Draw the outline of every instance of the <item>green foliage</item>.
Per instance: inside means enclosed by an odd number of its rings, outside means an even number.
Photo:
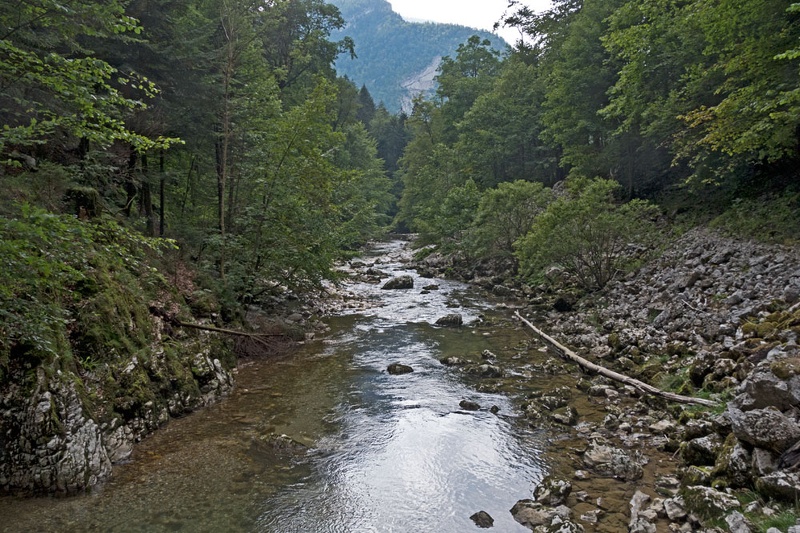
[[[467,42],[458,46],[455,58],[447,56],[442,59],[436,79],[438,86],[436,94],[442,100],[441,111],[443,121],[445,138],[449,141],[455,141],[455,125],[461,121],[480,95],[488,91],[500,70],[500,53],[492,48],[491,41],[474,35]]]
[[[120,226],[112,220],[99,220],[94,223],[82,222],[71,216],[53,214],[24,204],[15,218],[0,218],[0,367],[5,371],[15,358],[32,358],[43,361],[52,361],[69,355],[70,349],[67,339],[82,328],[120,327],[125,328],[134,323],[141,323],[128,314],[116,317],[119,321],[111,324],[105,320],[110,317],[109,312],[122,306],[121,293],[137,299],[145,312],[148,306],[140,300],[146,296],[136,290],[159,281],[145,261],[145,250],[155,251],[168,242],[145,238]],[[95,357],[103,353],[104,346],[86,355]],[[104,293],[104,287],[118,287],[116,292]]]
[[[0,25],[5,31],[0,37],[0,115],[3,125],[0,134],[0,153],[11,147],[27,147],[44,142],[59,130],[106,147],[117,140],[130,143],[140,150],[168,146],[177,139],[163,137],[153,138],[133,132],[125,123],[127,116],[146,107],[141,98],[153,98],[158,91],[152,82],[132,72],[124,73],[107,62],[94,56],[80,44],[80,35],[106,39],[124,32],[140,32],[141,28],[135,19],[124,14],[123,4],[116,1],[101,3],[78,1],[66,6],[47,0],[5,4],[0,10]]]
[[[542,126],[541,115],[544,98],[545,84],[537,69],[521,60],[518,56],[513,56],[504,62],[502,70],[490,89],[481,93],[465,115],[456,125],[458,132],[458,149],[464,159],[464,171],[485,189],[506,181],[527,180],[554,181],[557,164],[555,153],[540,140]]]
[[[392,115],[382,106],[377,106],[371,120],[367,125],[370,133],[375,139],[377,143],[378,156],[384,163],[384,167],[391,177],[399,168],[399,161],[409,140],[409,134],[405,123],[407,118],[404,114]]]
[[[763,242],[790,244],[796,243],[800,230],[800,193],[795,189],[789,189],[781,193],[765,195],[757,198],[737,198],[726,211],[711,221],[710,226],[722,230],[731,235],[750,238]]]
[[[791,5],[784,0],[774,0],[767,2],[749,0],[744,2],[725,1],[707,5],[700,13],[699,22],[706,38],[705,54],[714,58],[715,62],[708,72],[692,71],[701,79],[712,76],[720,78],[715,87],[716,100],[708,105],[699,105],[685,115],[684,120],[697,135],[694,139],[698,148],[722,153],[730,157],[742,156],[755,161],[774,161],[796,152],[799,105],[797,95],[799,62],[790,55],[778,57],[783,52],[795,44],[800,36],[800,26],[786,14]]]
[[[346,127],[346,140],[342,149],[337,152],[337,166],[345,171],[334,190],[333,199],[340,222],[337,227],[338,247],[349,250],[354,249],[385,232],[390,222],[388,214],[392,201],[390,191],[391,183],[385,174],[377,155],[377,142],[371,138],[362,124],[358,123]]]
[[[611,180],[595,179],[571,179],[569,194],[553,201],[545,211],[535,219],[531,231],[516,243],[516,252],[522,272],[528,277],[538,277],[549,267],[556,266],[574,278],[581,287],[587,290],[596,290],[601,288],[633,262],[629,247],[648,245],[652,236],[653,225],[652,219],[656,213],[655,207],[645,201],[635,200],[619,205],[612,194],[620,186]]]
[[[514,252],[514,243],[521,237],[528,233],[536,217],[544,211],[553,198],[552,190],[544,188],[543,184],[521,181],[500,184],[495,189],[486,190],[481,197],[470,233],[470,242],[473,253],[482,258],[499,258],[503,259],[512,257]]]
[[[460,242],[472,223],[480,200],[480,193],[476,185],[471,179],[462,185],[450,188],[438,208],[434,210],[432,219],[426,229],[423,238],[430,239],[447,244],[455,242]]]
[[[607,94],[616,77],[616,70],[600,40],[607,28],[607,18],[620,1],[610,2],[598,0],[586,0],[565,31],[564,39],[548,68],[549,72],[546,96],[545,113],[542,119],[545,128],[542,134],[547,141],[562,147],[561,165],[576,169],[577,174],[609,176],[614,164],[607,157],[607,146],[611,141],[612,125],[603,120],[598,113],[608,102]]]
[[[402,223],[415,232],[431,233],[430,224],[440,209],[450,190],[465,183],[466,179],[459,171],[457,152],[443,143],[432,143],[432,136],[419,135],[408,146],[401,162],[403,183],[404,187],[396,222]],[[410,120],[415,127],[428,127],[425,123],[416,121],[420,118],[413,114]]]

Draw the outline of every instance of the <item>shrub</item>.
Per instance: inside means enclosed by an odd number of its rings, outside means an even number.
[[[464,185],[451,188],[447,193],[440,205],[435,209],[430,223],[426,229],[429,237],[446,246],[454,241],[459,242],[471,224],[480,199],[480,193],[474,181],[468,180]]]
[[[634,200],[621,204],[615,200],[614,193],[620,186],[613,180],[578,178],[568,181],[568,194],[551,203],[545,211],[536,218],[530,231],[515,244],[516,252],[523,275],[531,278],[540,277],[548,267],[556,266],[575,279],[580,286],[587,290],[596,290],[601,288],[619,272],[635,263],[636,255],[631,250],[649,244],[655,232],[652,220],[658,212],[654,205],[642,200]]]
[[[536,216],[542,213],[553,198],[552,191],[544,187],[542,183],[517,180],[519,181],[500,183],[496,189],[490,189],[484,192],[480,201],[471,233],[470,247],[477,256],[483,258],[499,258],[503,259],[513,256],[514,251],[513,244],[521,237],[528,233]]]

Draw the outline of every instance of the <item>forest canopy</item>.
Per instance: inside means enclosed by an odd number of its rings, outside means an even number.
[[[22,204],[33,203],[84,219],[110,218],[135,227],[147,236],[169,237],[178,241],[184,254],[213,281],[214,289],[236,302],[276,284],[296,288],[314,286],[330,275],[333,259],[386,227],[391,185],[379,158],[377,142],[356,115],[362,97],[354,85],[336,76],[333,64],[338,56],[354,53],[350,39],[331,40],[331,33],[345,24],[337,8],[320,0],[147,1],[61,2],[50,0],[25,0],[0,6],[0,158],[4,188],[4,216],[19,216]]]
[[[338,8],[321,0],[85,1],[24,0],[0,6],[0,155],[4,218],[17,219],[27,204],[86,221],[114,221],[150,237],[172,238],[209,287],[233,308],[278,290],[314,288],[333,275],[333,262],[389,228],[421,232],[423,242],[434,242],[479,259],[507,262],[533,276],[530,244],[552,203],[565,204],[550,188],[564,180],[590,188],[604,186],[617,208],[634,198],[658,202],[675,191],[725,207],[751,201],[754,194],[773,194],[784,208],[773,211],[791,223],[796,212],[800,121],[800,5],[787,0],[556,0],[548,11],[537,14],[511,0],[505,21],[528,35],[511,50],[497,51],[488,40],[473,36],[441,61],[436,95],[415,100],[411,115],[389,113],[368,91],[337,75],[336,62],[358,54],[360,43],[341,36],[346,22]]]
[[[407,122],[412,136],[401,160],[399,175],[405,185],[396,221],[422,234],[424,242],[437,242],[479,260],[508,260],[510,246],[487,246],[485,234],[501,226],[500,213],[513,213],[522,205],[540,205],[541,193],[531,189],[527,203],[504,186],[528,181],[552,187],[567,179],[567,188],[595,179],[589,190],[608,179],[618,184],[612,196],[618,207],[634,199],[658,202],[667,215],[689,210],[706,221],[732,207],[739,213],[770,213],[767,221],[737,224],[740,229],[770,228],[753,237],[783,239],[796,234],[798,219],[800,151],[800,52],[800,5],[786,0],[753,1],[713,0],[555,0],[549,10],[538,14],[512,0],[503,23],[520,28],[527,36],[509,55],[498,56],[487,42],[473,37],[441,65],[436,99],[418,100]],[[541,232],[548,221],[561,220],[549,233],[565,227],[565,216],[580,217],[581,203],[562,196],[548,210],[560,209],[560,215],[537,216],[523,234],[495,235],[502,243],[514,235],[517,257],[532,280],[532,266],[547,267],[539,247],[556,244]],[[561,269],[576,257],[548,258]],[[614,272],[605,272],[587,286],[603,284]],[[761,197],[773,202],[775,209],[757,209]],[[457,212],[451,207],[459,200],[464,210]]]

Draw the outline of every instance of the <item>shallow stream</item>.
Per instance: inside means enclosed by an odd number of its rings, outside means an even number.
[[[482,509],[494,517],[494,532],[529,531],[514,521],[509,511],[517,500],[528,497],[547,471],[542,452],[550,435],[519,422],[510,399],[500,394],[481,393],[462,375],[438,362],[444,356],[479,358],[482,350],[509,351],[529,335],[515,327],[488,328],[474,327],[502,312],[468,286],[453,281],[421,279],[400,262],[401,241],[384,244],[364,261],[393,276],[408,274],[415,278],[415,289],[388,291],[368,282],[351,285],[349,290],[367,298],[366,306],[328,319],[331,330],[322,340],[310,342],[289,357],[245,362],[240,368],[235,391],[219,404],[170,423],[137,446],[130,463],[115,467],[112,479],[91,494],[70,498],[0,499],[0,531],[17,532],[117,532],[224,531],[292,533],[355,532],[462,532],[478,530],[469,517]],[[449,313],[461,313],[466,327],[448,328],[434,326],[435,320]],[[389,376],[387,366],[395,361],[412,366],[414,373]],[[458,406],[465,399],[479,403],[480,411],[465,411]],[[421,290],[423,285],[437,284],[439,289]]]

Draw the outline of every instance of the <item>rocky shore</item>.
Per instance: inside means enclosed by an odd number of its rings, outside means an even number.
[[[579,298],[543,288],[523,288],[472,266],[467,270],[453,258],[432,254],[419,262],[420,272],[431,275],[460,272],[462,278],[486,287],[562,343],[597,364],[671,392],[710,399],[718,405],[715,409],[671,403],[601,376],[593,376],[554,357],[532,369],[516,354],[498,354],[492,365],[507,381],[487,380],[481,386],[513,391],[530,426],[563,428],[563,438],[553,444],[562,458],[557,469],[512,510],[517,520],[536,532],[607,531],[655,532],[674,531],[795,532],[796,504],[800,496],[800,365],[800,253],[796,248],[734,240],[700,227],[678,238],[662,255],[597,293]],[[533,370],[567,378],[568,385],[546,390],[526,390],[525,381]],[[528,352],[545,350],[533,334]]]
[[[92,489],[111,475],[112,465],[128,460],[134,444],[172,419],[214,402],[229,392],[234,383],[235,361],[230,346],[206,333],[171,332],[171,339],[166,340],[165,323],[154,316],[149,323],[154,337],[165,340],[135,355],[117,359],[113,365],[99,365],[93,370],[69,368],[52,370],[41,366],[35,369],[19,367],[0,390],[0,491],[15,494],[74,494]]]

